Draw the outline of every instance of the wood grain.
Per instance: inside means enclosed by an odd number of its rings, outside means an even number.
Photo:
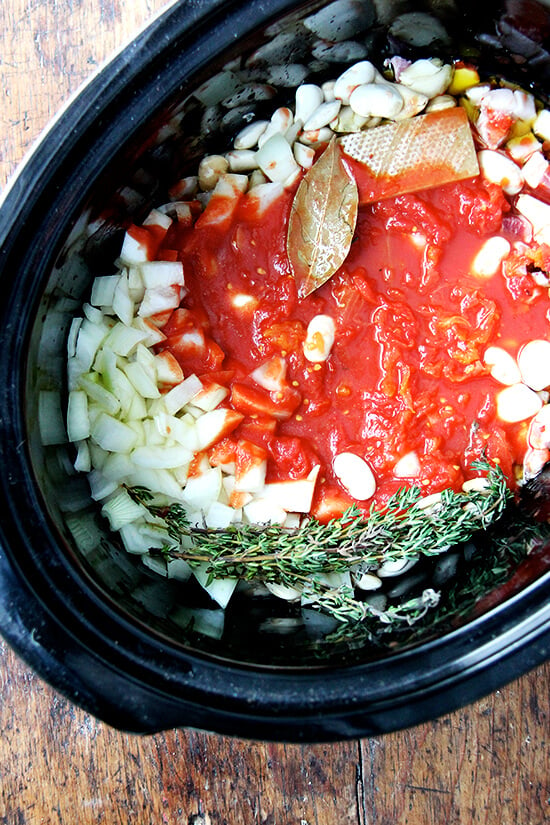
[[[75,707],[36,676],[0,641],[0,824],[5,825],[244,825],[497,825],[542,825],[550,820],[549,695],[550,665],[546,665],[474,705],[436,721],[384,737],[330,745],[305,746],[247,742],[191,730],[173,730],[150,737],[136,737],[112,729]],[[164,5],[155,0],[2,0],[0,11],[0,182],[2,186],[44,125],[93,70]]]

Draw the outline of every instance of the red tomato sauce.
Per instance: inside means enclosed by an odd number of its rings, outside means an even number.
[[[509,205],[498,186],[474,179],[361,207],[351,252],[341,269],[323,286],[303,300],[298,299],[285,248],[288,219],[294,191],[286,191],[261,216],[244,196],[227,230],[211,226],[170,229],[158,258],[177,250],[183,263],[187,294],[163,330],[168,337],[164,347],[170,348],[188,375],[191,371],[229,387],[226,403],[246,416],[230,438],[245,438],[268,451],[268,480],[305,477],[315,464],[321,464],[313,510],[320,518],[335,514],[352,502],[332,472],[332,461],[339,452],[352,451],[369,462],[377,481],[375,497],[360,506],[380,505],[401,486],[419,483],[426,494],[448,487],[458,490],[474,474],[470,463],[483,455],[500,463],[510,483],[514,487],[514,465],[522,463],[528,422],[508,425],[497,418],[495,397],[502,386],[489,375],[482,358],[487,346],[495,343],[515,356],[523,343],[548,334],[547,293],[526,273],[523,255],[516,255],[494,277],[482,279],[471,274],[471,263],[487,237],[499,232]],[[314,365],[304,358],[303,346],[309,321],[320,313],[333,317],[337,334],[328,360]],[[270,392],[256,385],[249,373],[276,355],[285,359],[287,370],[283,392]],[[419,459],[420,475],[411,478],[395,477],[394,468],[399,459],[413,451]],[[194,335],[202,338],[204,346],[188,345]],[[190,332],[182,345],[181,330]]]

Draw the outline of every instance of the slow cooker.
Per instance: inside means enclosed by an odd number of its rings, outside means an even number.
[[[287,605],[249,597],[237,603],[218,638],[184,629],[170,617],[182,597],[180,586],[154,575],[118,545],[91,499],[86,477],[75,473],[65,427],[67,338],[72,318],[87,298],[93,276],[109,272],[128,221],[142,219],[153,205],[162,201],[171,183],[203,155],[220,146],[268,105],[260,99],[220,115],[216,86],[226,72],[254,66],[254,84],[269,79],[277,100],[286,101],[289,89],[275,82],[273,69],[300,65],[316,77],[327,58],[338,63],[359,44],[359,55],[389,48],[404,56],[470,57],[486,69],[532,90],[543,100],[550,80],[550,10],[533,0],[479,3],[446,0],[344,0],[298,3],[287,0],[198,0],[171,5],[87,84],[44,134],[5,191],[0,208],[1,328],[0,450],[2,455],[0,542],[0,633],[39,675],[81,707],[111,725],[132,732],[149,733],[175,727],[191,727],[249,738],[286,741],[330,741],[379,734],[417,724],[463,706],[547,660],[550,649],[550,550],[542,546],[495,587],[489,583],[481,601],[466,615],[459,613],[432,629],[427,625],[384,644],[364,636],[334,636],[318,621],[296,620]]]

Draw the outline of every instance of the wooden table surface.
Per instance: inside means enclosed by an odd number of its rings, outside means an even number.
[[[335,825],[472,825],[540,825],[550,821],[550,664],[463,710],[404,732],[339,744],[309,746],[251,743],[191,730],[174,730],[143,738],[115,731],[75,707],[39,679],[0,640],[0,824],[5,825],[87,825],[92,822],[113,825]],[[0,185],[4,184],[38,133],[69,95],[107,58],[164,5],[163,0],[0,0]]]

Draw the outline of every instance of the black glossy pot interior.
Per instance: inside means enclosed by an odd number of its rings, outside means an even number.
[[[359,43],[360,53],[379,63],[389,55],[466,57],[542,95],[550,79],[550,14],[535,2],[474,3],[338,0],[334,3],[181,3],[172,8],[93,81],[46,135],[7,195],[2,212],[2,320],[5,338],[0,367],[6,391],[1,404],[3,588],[2,632],[44,675],[91,709],[113,722],[120,684],[145,682],[164,696],[156,714],[135,699],[137,710],[119,718],[124,726],[147,729],[185,721],[219,729],[278,737],[271,722],[254,728],[242,722],[243,706],[268,708],[285,720],[279,735],[293,739],[300,724],[310,738],[328,738],[402,726],[461,703],[547,656],[546,579],[523,580],[524,588],[484,619],[452,618],[435,633],[427,628],[381,646],[365,637],[341,639],[316,620],[312,626],[284,602],[237,597],[227,613],[223,635],[216,639],[186,630],[174,619],[179,604],[208,606],[203,591],[155,576],[116,544],[91,499],[86,477],[73,472],[73,452],[64,435],[66,343],[70,322],[88,296],[93,275],[111,273],[125,225],[144,218],[152,206],[167,202],[170,183],[193,170],[203,153],[226,150],[242,125],[291,101],[294,90],[280,85],[273,99],[226,110],[221,102],[236,70],[253,65],[255,84],[275,65],[306,65],[308,83],[335,77],[345,61],[330,44]],[[386,710],[349,724],[336,723],[353,701],[378,707],[385,695],[409,696],[411,711],[394,716]],[[500,652],[499,637],[504,648],[531,644],[529,655],[502,667],[498,676],[475,680],[475,671]],[[467,670],[472,685],[429,708],[429,698],[440,677]],[[428,657],[420,669],[414,651],[420,644]],[[181,714],[177,703],[190,701],[195,709]],[[317,721],[301,724],[301,711]],[[417,692],[425,693],[421,710],[417,705]],[[202,685],[193,680],[193,672],[201,672]]]

